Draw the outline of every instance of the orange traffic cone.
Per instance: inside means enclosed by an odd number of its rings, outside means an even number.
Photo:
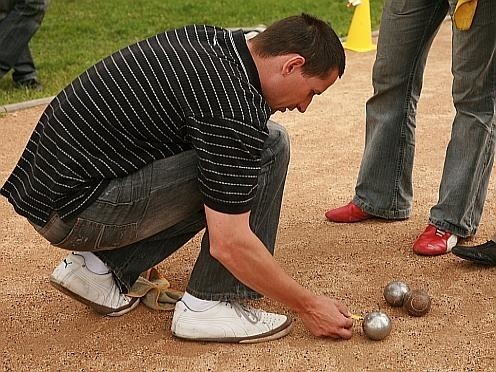
[[[376,49],[376,45],[372,43],[370,9],[369,0],[361,0],[359,4],[355,8],[350,28],[344,46],[347,49],[358,52],[364,52],[371,51]]]

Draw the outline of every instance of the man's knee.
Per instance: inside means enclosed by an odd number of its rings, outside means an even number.
[[[287,131],[284,127],[279,124],[269,120],[268,125],[269,131],[268,146],[273,153],[276,154],[281,161],[285,161],[288,165],[290,157],[290,141],[289,136]]]

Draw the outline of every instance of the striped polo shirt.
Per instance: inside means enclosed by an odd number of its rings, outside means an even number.
[[[11,202],[16,212],[43,227],[54,210],[63,220],[75,216],[92,203],[103,191],[111,179],[124,177],[157,160],[169,157],[190,149],[195,149],[198,157],[198,182],[206,205],[215,210],[226,213],[242,213],[249,210],[256,192],[263,145],[268,135],[267,122],[270,115],[270,108],[262,96],[258,72],[249,52],[242,32],[201,25],[194,25],[158,34],[116,52],[85,71],[53,99],[42,115],[18,163],[0,192]]]

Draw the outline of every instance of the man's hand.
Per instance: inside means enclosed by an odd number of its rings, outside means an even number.
[[[226,214],[215,211],[205,206],[207,225],[209,229],[210,253],[215,258],[241,282],[259,293],[282,303],[298,313],[313,335],[347,339],[351,338],[353,321],[348,317],[352,316],[343,304],[324,296],[317,296],[299,284],[286,273],[274,259],[263,244],[251,230],[249,224],[249,213],[234,215]]]
[[[308,308],[299,313],[300,316],[305,325],[314,336],[348,339],[352,337],[352,330],[353,322],[351,318],[350,319],[351,314],[344,305],[336,300],[323,296],[315,296],[314,301],[309,304]]]

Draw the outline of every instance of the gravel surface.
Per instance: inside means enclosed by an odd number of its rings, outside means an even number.
[[[367,371],[488,371],[496,369],[494,346],[496,337],[495,290],[496,269],[471,265],[452,255],[430,258],[413,255],[411,246],[416,237],[425,228],[430,207],[436,202],[445,151],[454,114],[451,96],[451,23],[445,21],[431,51],[418,110],[417,151],[414,175],[415,199],[411,219],[395,223],[373,220],[351,225],[327,223],[324,218],[325,209],[347,203],[352,196],[363,149],[365,102],[372,92],[371,75],[374,53],[348,53],[348,67],[343,79],[321,96],[316,98],[306,114],[288,113],[274,115],[274,119],[287,127],[292,139],[292,155],[279,231],[276,259],[295,279],[317,293],[329,295],[343,301],[353,312],[363,314],[376,310],[384,311],[393,319],[392,333],[383,341],[371,341],[365,337],[358,320],[353,338],[349,342],[314,338],[294,315],[296,324],[292,333],[283,339],[263,344],[234,345],[184,342],[173,338],[169,332],[172,313],[152,311],[140,305],[135,311],[121,318],[102,317],[60,293],[49,285],[48,276],[66,252],[51,246],[38,235],[24,219],[16,215],[4,198],[0,198],[0,368],[7,371]],[[0,115],[0,184],[5,181],[16,162],[45,106]],[[393,279],[404,280],[412,287],[427,290],[432,298],[431,311],[423,317],[412,317],[400,308],[390,307],[382,297],[384,286]],[[184,290],[198,250],[199,236],[158,267],[175,288]],[[473,244],[483,242],[496,230],[494,181],[491,181],[485,210],[478,234],[468,243]],[[283,306],[267,299],[255,305],[273,311],[291,313]]]

